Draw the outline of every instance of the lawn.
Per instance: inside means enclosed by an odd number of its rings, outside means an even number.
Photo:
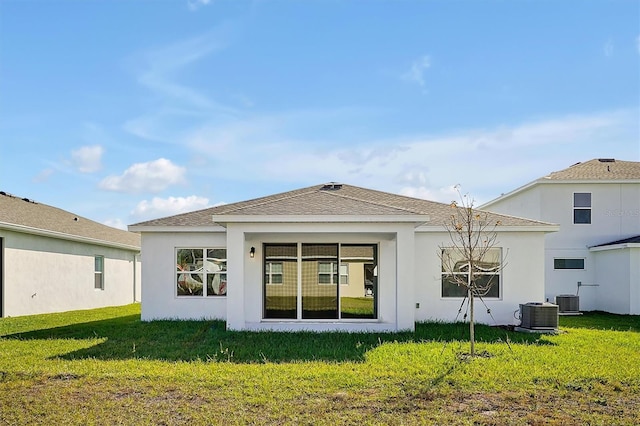
[[[164,424],[168,425],[231,424],[433,424],[640,424],[640,317],[592,313],[577,317],[561,317],[561,334],[553,335],[516,333],[493,327],[477,327],[481,357],[469,360],[466,324],[417,323],[416,333],[385,334],[226,332],[221,321],[160,321],[145,323],[139,321],[139,304],[122,307],[0,319],[0,424]]]

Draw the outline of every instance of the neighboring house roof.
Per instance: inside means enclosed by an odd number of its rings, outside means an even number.
[[[627,238],[596,245],[590,247],[590,248],[601,247],[618,245],[629,244],[640,244],[640,235],[639,235]]]
[[[383,218],[387,216],[412,218],[427,217],[429,225],[440,226],[451,217],[451,205],[342,184],[332,183],[309,187],[241,202],[219,206],[183,214],[157,219],[131,225],[130,229],[141,229],[137,227],[212,226],[215,215],[216,219],[246,217],[247,221],[254,217],[269,217],[329,216],[336,217],[363,216]],[[499,220],[502,226],[531,226],[550,225],[548,223],[498,214],[490,213],[491,220]]]
[[[595,159],[582,163],[577,163],[566,169],[559,171],[553,172],[543,178],[555,180],[633,180],[640,179],[640,162],[624,161],[612,159],[604,159]]]
[[[20,198],[0,191],[0,228],[63,239],[134,250],[140,250],[140,238],[139,234],[110,227],[61,209],[24,198]]]
[[[539,184],[552,183],[563,183],[567,182],[584,183],[625,182],[640,183],[640,162],[625,161],[607,158],[599,158],[577,163],[565,169],[551,173],[545,176],[524,185],[508,193],[502,195],[480,206],[480,208],[490,208],[491,205],[506,198],[510,197]]]

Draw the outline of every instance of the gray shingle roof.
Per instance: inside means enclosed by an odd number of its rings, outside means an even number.
[[[19,198],[0,191],[0,228],[7,228],[14,229],[23,227],[60,235],[61,238],[67,237],[93,240],[97,243],[120,246],[128,246],[135,249],[140,247],[140,235],[138,234],[110,227],[61,209],[29,200]]]
[[[592,246],[593,247],[598,247],[611,246],[621,244],[637,243],[636,244],[640,243],[640,235],[636,236],[632,237],[609,242]]]
[[[174,216],[156,219],[136,224],[130,226],[213,226],[212,216],[222,216],[227,215],[238,216],[242,215],[251,216],[305,215],[328,216],[376,216],[429,215],[429,225],[442,225],[451,216],[451,205],[343,184],[337,189],[325,189],[327,185],[319,185],[241,202],[219,206]],[[490,220],[499,220],[503,226],[525,226],[548,225],[548,223],[498,214],[490,213]]]
[[[576,164],[566,169],[551,173],[544,179],[557,180],[629,180],[640,179],[640,162],[626,161],[611,159],[593,159],[586,162]]]

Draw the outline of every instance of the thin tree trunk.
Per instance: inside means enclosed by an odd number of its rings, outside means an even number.
[[[475,357],[475,344],[474,321],[474,295],[472,290],[471,285],[469,285],[468,292],[469,296],[470,310],[470,353],[471,357]],[[471,274],[469,274],[469,282],[470,280]]]

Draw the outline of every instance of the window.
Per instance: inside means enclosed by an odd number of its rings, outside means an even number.
[[[449,248],[442,251],[441,289],[443,298],[458,297],[467,297],[467,288],[463,285],[458,284],[459,280],[468,281],[468,264],[463,255],[458,249]],[[475,266],[476,283],[481,287],[488,288],[487,292],[482,294],[476,293],[476,296],[491,298],[500,298],[500,280],[501,248],[493,248],[488,250],[482,262],[477,263]]]
[[[554,269],[558,270],[559,269],[568,269],[581,270],[585,269],[585,259],[581,258],[566,259],[562,258],[555,258],[554,261]]]
[[[338,320],[345,319],[377,319],[377,245],[373,244],[276,243],[263,245],[264,259],[264,292],[263,319],[291,319],[295,320],[316,319]]]
[[[574,193],[573,208],[573,224],[591,224],[591,193]]]
[[[318,284],[334,284],[338,281],[338,276],[337,263],[329,262],[320,262],[318,265]],[[340,266],[340,272],[339,276],[340,284],[344,285],[348,285],[348,264],[342,263]]]
[[[340,284],[343,285],[348,285],[349,283],[349,273],[348,264],[342,263],[340,266]]]
[[[227,288],[227,280],[226,249],[214,248],[180,248],[176,250],[176,274],[177,296],[226,296]]]
[[[104,290],[104,256],[95,256],[94,261],[94,289]]]
[[[265,283],[269,285],[283,285],[283,266],[282,262],[265,262]]]

